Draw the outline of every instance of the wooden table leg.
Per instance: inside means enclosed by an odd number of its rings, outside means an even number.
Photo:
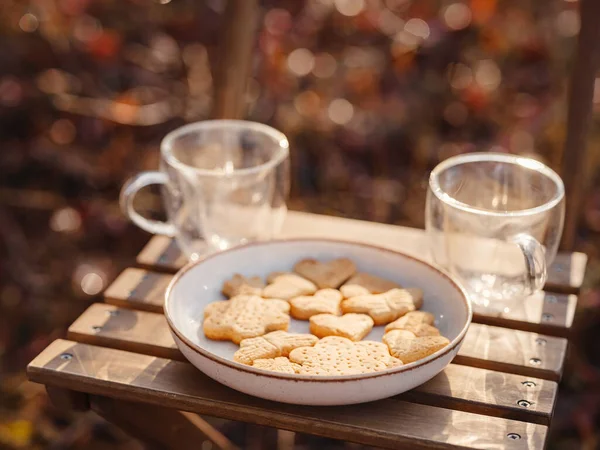
[[[90,396],[90,408],[106,420],[116,425],[134,437],[149,445],[154,449],[168,449],[197,450],[206,441],[212,442],[217,448],[224,450],[236,450],[236,446],[217,430],[198,416],[166,408],[98,396]]]

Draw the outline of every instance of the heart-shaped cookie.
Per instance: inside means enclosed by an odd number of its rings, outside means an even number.
[[[406,330],[412,332],[416,337],[429,336],[439,336],[440,334],[439,330],[433,326],[434,321],[434,317],[431,313],[423,311],[412,311],[387,325],[385,329],[386,333],[393,330]]]
[[[274,298],[288,300],[295,297],[314,294],[317,290],[317,288],[314,283],[296,274],[279,272],[268,275],[267,280],[270,283],[262,291],[262,296],[266,298]]]
[[[325,313],[335,315],[341,315],[340,303],[342,299],[342,295],[338,290],[332,289],[321,289],[312,296],[304,296],[296,297],[290,300],[291,312],[292,317],[302,320],[307,320],[311,317],[317,314],[321,314]]]
[[[340,258],[325,262],[321,262],[314,259],[305,259],[298,262],[294,267],[294,271],[317,285],[319,289],[332,288],[337,288],[345,281],[353,275],[356,271],[355,265],[350,259],[344,258]]]
[[[260,296],[262,294],[262,290],[265,284],[260,277],[256,276],[247,278],[239,274],[234,274],[232,278],[228,280],[223,284],[222,293],[230,298],[239,295],[256,295]]]
[[[337,316],[330,314],[319,314],[310,317],[310,329],[311,333],[320,338],[328,336],[339,336],[344,337],[353,341],[359,341],[367,335],[371,330],[374,324],[373,319],[367,315],[363,314],[347,314],[343,316]]]
[[[416,337],[412,332],[404,330],[393,330],[383,335],[383,341],[388,347],[390,354],[407,364],[426,357],[432,354],[446,346],[450,343],[448,339],[442,336],[434,336]]]
[[[217,340],[229,340],[238,344],[244,339],[261,336],[271,331],[288,329],[290,318],[288,314],[290,307],[287,301],[276,299],[264,299],[260,297],[251,295],[238,295],[230,300],[215,302],[207,305],[204,312],[203,330],[207,338]]]
[[[345,338],[336,336],[330,336],[322,339],[312,347],[301,347],[290,352],[289,358],[291,362],[301,365],[297,373],[308,375],[344,375],[377,372],[403,363],[390,355],[388,350],[384,344],[372,341],[354,342]]]
[[[253,361],[257,359],[275,358],[281,356],[288,356],[290,351],[295,348],[314,345],[319,340],[316,336],[309,334],[305,334],[289,333],[285,331],[274,331],[263,336],[241,340],[240,347],[234,354],[234,360],[243,364],[252,365]]]
[[[381,294],[358,296],[343,300],[341,306],[343,313],[360,313],[367,314],[373,318],[375,325],[382,325],[393,321],[407,313],[419,308],[422,304],[422,291],[415,289],[393,289]]]
[[[377,294],[383,293],[396,288],[402,288],[402,286],[389,280],[370,274],[361,272],[354,275],[340,287],[340,291],[345,298],[349,298],[362,295]]]

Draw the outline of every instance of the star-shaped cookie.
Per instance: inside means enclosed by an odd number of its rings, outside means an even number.
[[[217,340],[228,340],[239,343],[244,339],[261,336],[271,331],[282,330],[287,330],[290,321],[289,312],[290,307],[287,301],[276,299],[265,299],[252,295],[238,295],[227,301],[221,301],[208,304],[205,310],[203,329],[207,338]]]

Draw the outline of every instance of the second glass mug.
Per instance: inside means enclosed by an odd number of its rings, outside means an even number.
[[[289,191],[289,145],[286,136],[269,126],[253,122],[232,120],[214,120],[193,123],[174,130],[162,139],[159,171],[142,172],[128,180],[121,190],[121,206],[126,215],[139,227],[151,233],[174,237],[182,251],[192,260],[208,252],[222,250],[252,241],[270,239],[280,231],[287,210],[286,201]],[[133,208],[133,200],[138,190],[152,184],[162,184],[162,195],[168,222],[160,222],[144,218]]]
[[[468,291],[474,307],[501,313],[517,306],[518,301],[542,289],[547,277],[547,268],[555,257],[562,233],[564,218],[564,185],[559,176],[547,166],[533,159],[506,154],[492,153],[473,153],[450,158],[439,164],[431,173],[426,208],[426,226],[430,241],[433,260],[459,279]]]

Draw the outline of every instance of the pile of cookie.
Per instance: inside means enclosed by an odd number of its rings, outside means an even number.
[[[423,303],[423,291],[417,288],[403,288],[396,283],[370,274],[357,272],[355,264],[345,257],[325,262],[309,259],[300,260],[291,272],[276,272],[268,275],[266,285],[260,277],[247,277],[237,274],[223,284],[222,292],[230,299],[209,303],[205,309],[203,329],[207,338],[217,340],[229,340],[241,346],[234,356],[234,360],[243,364],[278,372],[311,375],[342,375],[372,372],[415,361],[430,355],[450,343],[434,325],[434,315],[419,310]],[[309,320],[311,334],[289,333],[290,315],[297,320]],[[361,341],[375,326],[386,325],[382,342]]]

